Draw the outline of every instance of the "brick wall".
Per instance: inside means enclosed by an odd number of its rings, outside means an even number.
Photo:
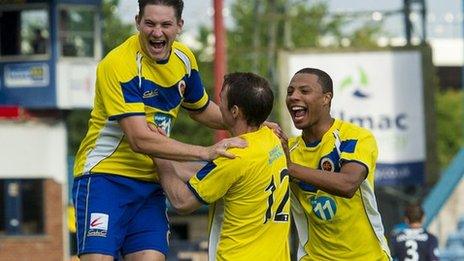
[[[59,261],[63,260],[64,254],[63,225],[63,215],[65,212],[62,202],[62,185],[48,178],[44,183],[44,235],[32,236],[4,236],[0,237],[0,260],[9,261]]]

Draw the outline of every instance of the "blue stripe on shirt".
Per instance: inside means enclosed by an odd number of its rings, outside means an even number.
[[[208,162],[203,168],[198,171],[196,175],[197,179],[201,181],[201,180],[209,174],[216,166],[217,165],[213,162]]]

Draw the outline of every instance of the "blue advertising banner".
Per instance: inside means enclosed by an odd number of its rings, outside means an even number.
[[[48,64],[43,62],[41,63],[20,63],[6,64],[4,68],[4,84],[6,88],[17,88],[40,87],[45,87],[49,86],[50,82],[50,72]]]

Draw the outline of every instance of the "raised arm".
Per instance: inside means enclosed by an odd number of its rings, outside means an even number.
[[[224,156],[230,158],[234,158],[233,154],[227,152],[227,148],[236,147],[245,147],[246,143],[243,139],[235,138],[225,139],[209,147],[204,147],[183,143],[167,137],[157,132],[152,131],[146,121],[145,116],[130,116],[121,119],[119,123],[128,140],[132,150],[136,152],[151,155],[151,156],[165,159],[178,160],[212,160],[220,156]]]
[[[200,112],[194,111],[190,111],[188,112],[190,117],[194,120],[204,125],[214,129],[225,129],[225,126],[223,125],[223,121],[221,113],[217,104],[212,101],[211,100],[206,108],[206,109]]]

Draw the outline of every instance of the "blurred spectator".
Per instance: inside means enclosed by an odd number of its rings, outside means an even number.
[[[435,236],[425,230],[422,226],[424,219],[424,212],[419,204],[411,204],[406,207],[405,212],[404,220],[407,225],[403,230],[393,235],[392,242],[392,254],[395,260],[402,261],[410,260],[421,261],[434,261],[439,260],[438,245],[438,241]]]
[[[37,28],[35,29],[34,30],[34,37],[32,43],[33,53],[36,54],[45,54],[46,52],[46,46],[47,42],[45,37],[42,34],[42,30]]]

